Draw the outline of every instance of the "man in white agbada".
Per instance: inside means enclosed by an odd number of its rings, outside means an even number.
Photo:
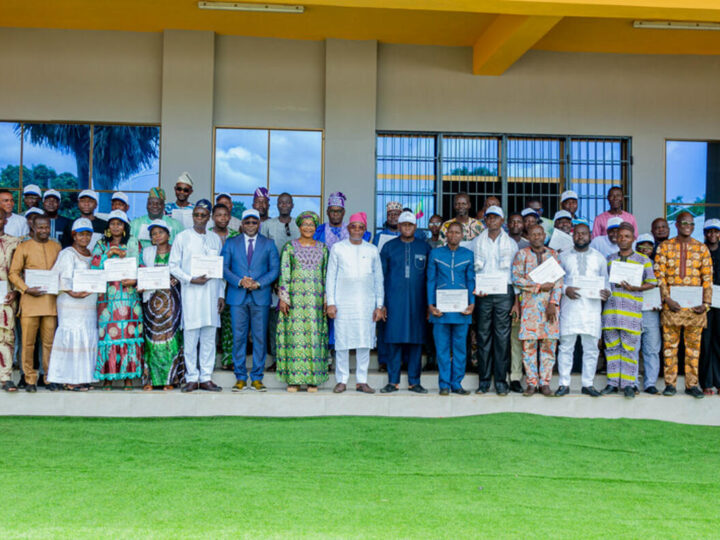
[[[575,226],[573,234],[574,248],[561,252],[560,257],[561,264],[566,273],[564,291],[560,306],[560,337],[558,355],[559,387],[556,392],[555,396],[563,396],[569,394],[570,377],[573,361],[573,355],[577,338],[581,339],[583,356],[582,367],[582,393],[594,397],[602,395],[593,386],[598,357],[598,342],[602,334],[601,327],[601,319],[602,301],[607,300],[610,294],[608,280],[607,261],[601,253],[590,247],[590,230],[587,224],[580,223]],[[599,291],[600,298],[590,298],[585,290],[579,289],[579,278],[600,278],[603,287]]]
[[[224,307],[225,280],[191,275],[191,264],[193,256],[219,256],[222,246],[221,237],[206,229],[212,206],[210,202],[204,199],[196,203],[192,213],[193,227],[178,233],[172,245],[168,264],[171,274],[181,282],[181,297],[182,301],[184,349],[186,369],[186,385],[182,388],[182,392],[191,392],[199,389],[209,391],[223,390],[210,379],[215,365],[216,330],[220,325],[220,314]],[[200,353],[198,358],[198,341],[200,345]]]
[[[355,348],[357,360],[356,381],[356,391],[368,393],[375,393],[367,383],[367,374],[370,357],[370,350],[375,344],[375,322],[385,318],[383,274],[378,249],[373,245],[363,240],[367,225],[367,218],[364,211],[351,216],[348,228],[349,238],[334,244],[330,254],[326,279],[326,292],[327,316],[334,320],[336,359],[336,377],[337,383],[333,391],[338,394],[346,390],[349,377],[349,350]]]

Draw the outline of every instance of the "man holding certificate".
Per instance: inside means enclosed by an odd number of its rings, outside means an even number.
[[[577,223],[572,236],[574,245],[572,249],[564,251],[560,256],[561,264],[566,273],[564,292],[560,306],[560,339],[558,353],[559,387],[554,395],[563,396],[569,394],[570,378],[576,341],[580,338],[582,345],[582,393],[596,398],[601,395],[593,386],[599,352],[598,343],[602,335],[601,326],[602,301],[606,300],[610,295],[607,270],[607,261],[599,252],[590,247],[590,229],[586,223]]]
[[[44,373],[47,378],[50,357],[56,325],[57,314],[56,307],[56,297],[58,286],[57,274],[36,274],[42,279],[36,279],[33,275],[34,271],[47,271],[51,270],[61,249],[61,245],[50,239],[50,220],[45,216],[38,216],[35,221],[34,237],[20,244],[15,251],[8,276],[13,287],[22,293],[20,304],[20,319],[22,331],[22,365],[28,392],[36,392],[38,375],[33,364],[36,339],[39,331],[42,345],[42,360]],[[56,294],[46,294],[47,290],[54,290]],[[51,384],[48,389],[56,389]]]
[[[528,230],[529,247],[518,251],[514,259],[512,270],[513,284],[522,291],[521,316],[519,335],[523,349],[523,363],[525,367],[527,384],[524,396],[531,396],[539,390],[545,396],[553,395],[549,386],[555,359],[556,344],[559,337],[559,330],[557,309],[561,299],[563,283],[563,272],[554,250],[544,246],[546,235],[542,225],[533,225]],[[538,370],[538,347],[540,358],[540,366]]]
[[[475,275],[473,266],[474,258],[472,251],[459,246],[463,236],[463,227],[461,223],[453,222],[447,227],[445,237],[447,245],[431,250],[428,265],[427,291],[430,315],[437,354],[440,395],[448,395],[452,392],[459,395],[467,395],[470,393],[462,387],[467,357],[467,335],[474,306]]]
[[[503,210],[497,206],[491,206],[485,210],[485,220],[486,228],[473,242],[475,281],[475,293],[478,297],[477,302],[477,324],[479,385],[476,393],[483,394],[488,392],[493,377],[497,395],[507,395],[508,391],[507,377],[510,347],[511,317],[517,319],[519,315],[519,304],[515,298],[511,275],[512,263],[518,248],[516,242],[503,230],[504,216]]]
[[[603,330],[606,352],[608,385],[603,389],[602,394],[616,393],[621,389],[626,398],[634,398],[638,369],[638,359],[641,342],[642,322],[643,292],[656,286],[657,281],[653,272],[651,261],[645,256],[634,251],[635,232],[632,224],[624,222],[618,226],[617,241],[619,252],[608,257],[609,276],[611,291],[610,298],[606,301],[602,315]],[[635,267],[640,275],[631,270],[615,271],[613,265],[620,265],[624,268]]]
[[[666,385],[663,395],[674,395],[676,391],[677,370],[678,366],[677,355],[681,331],[685,334],[685,393],[701,399],[704,395],[698,384],[698,369],[702,329],[707,325],[707,313],[712,302],[712,279],[713,269],[711,256],[707,246],[691,237],[695,225],[693,215],[688,212],[682,212],[676,219],[677,236],[662,243],[658,249],[655,260],[655,270],[658,276],[663,304],[661,315],[661,321],[663,328],[665,379]]]
[[[16,392],[17,388],[12,379],[13,360],[15,345],[15,332],[17,301],[19,293],[9,287],[8,276],[13,255],[20,242],[20,238],[6,234],[4,230],[8,215],[0,203],[0,283],[3,283],[0,306],[0,385],[5,392]]]
[[[208,200],[202,199],[196,203],[192,211],[193,227],[185,230],[178,234],[171,248],[169,262],[170,273],[181,282],[181,289],[184,347],[186,370],[186,385],[182,388],[182,392],[192,392],[198,389],[217,392],[222,390],[211,379],[215,363],[216,330],[220,325],[220,314],[224,308],[225,282],[222,278],[211,279],[205,275],[193,275],[191,270],[193,258],[197,256],[219,256],[222,246],[221,240],[215,233],[206,230],[212,205]],[[198,357],[198,342],[200,347],[200,352]]]

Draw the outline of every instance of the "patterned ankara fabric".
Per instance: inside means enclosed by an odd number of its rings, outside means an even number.
[[[663,325],[664,376],[666,384],[676,385],[678,370],[678,349],[682,330],[684,335],[685,353],[685,387],[690,388],[698,385],[699,363],[699,359],[702,331],[702,327],[698,326],[671,326]]]
[[[444,222],[441,227],[439,234],[444,246],[447,242],[446,235],[450,224],[457,222],[462,226],[463,235],[462,240],[463,242],[467,242],[471,241],[481,233],[485,228],[481,221],[471,217],[469,217],[467,223],[460,223],[454,218]]]
[[[703,303],[711,304],[712,298],[712,287],[713,269],[711,255],[706,245],[692,238],[686,243],[680,242],[676,237],[662,243],[658,249],[655,258],[655,272],[658,279],[663,301],[669,297],[671,286],[703,286]],[[685,308],[676,313],[671,311],[665,304],[661,313],[661,322],[663,326],[698,326],[702,328],[706,326],[706,313],[697,314],[690,309]]]
[[[640,336],[642,332],[642,312],[643,296],[642,292],[634,292],[626,291],[617,284],[610,283],[611,297],[605,302],[602,314],[602,320],[603,330],[622,330]],[[653,271],[652,262],[645,256],[634,251],[629,257],[621,257],[618,252],[608,257],[608,274],[614,261],[638,264],[643,265],[643,284],[649,283],[656,284],[657,280]]]
[[[12,367],[15,341],[14,336],[14,332],[16,320],[17,300],[11,304],[0,304],[0,383],[10,379],[12,372]],[[8,281],[8,274],[13,255],[20,242],[20,238],[4,234],[0,236],[0,280]]]
[[[526,383],[532,386],[549,385],[552,375],[553,368],[555,361],[555,351],[557,339],[546,339],[538,340],[530,339],[521,341],[522,345],[523,363],[526,374]],[[540,348],[539,371],[538,368],[538,343]]]
[[[106,293],[98,295],[98,356],[94,377],[99,380],[112,380],[136,378],[141,377],[143,369],[143,322],[141,301],[135,287],[124,287],[121,282],[108,282]],[[99,241],[94,248],[91,269],[103,269],[110,246],[104,241]],[[116,246],[126,251],[129,256],[136,256],[125,246]]]
[[[153,291],[149,299],[143,303],[145,352],[144,360],[148,371],[145,383],[154,386],[179,385],[184,381],[185,370],[182,343],[182,333],[180,329],[182,319],[180,289],[179,283],[169,289],[160,289]],[[164,254],[156,254],[153,266],[168,266],[169,252]]]
[[[325,282],[329,253],[327,247],[318,241],[314,246],[303,246],[297,239],[285,245],[282,252],[279,282],[279,298],[290,305],[288,316],[279,311],[276,335],[276,352],[277,378],[291,385],[320,385],[328,379],[328,331],[327,320],[323,312],[323,304],[325,296]]]
[[[607,374],[608,384],[612,386],[623,388],[627,386],[635,386],[638,372],[638,362],[641,340],[641,335],[636,333],[618,329],[608,329],[604,331],[604,339],[606,348],[605,353],[607,364]]]

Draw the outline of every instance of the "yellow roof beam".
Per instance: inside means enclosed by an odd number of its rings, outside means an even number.
[[[559,16],[537,16],[499,15],[495,19],[479,38],[473,46],[473,73],[477,75],[489,75],[498,76],[502,74],[531,48],[557,24],[563,18]]]

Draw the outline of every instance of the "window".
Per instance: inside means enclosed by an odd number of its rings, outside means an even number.
[[[703,226],[706,219],[720,218],[720,142],[690,141],[676,141],[668,140],[666,144],[666,184],[665,188],[666,216],[671,226],[671,236],[676,218],[681,212],[688,211],[695,216],[695,228],[693,236],[699,240],[704,240]]]
[[[76,205],[78,192],[83,189],[92,188],[98,191],[100,196],[99,212],[109,212],[112,192],[119,190],[126,191],[130,200],[129,218],[146,214],[145,203],[149,189],[159,185],[159,146],[160,128],[155,126],[49,123],[16,123],[2,122],[0,127],[0,186],[15,192],[19,211],[24,211],[21,194],[24,186],[34,183],[44,190],[52,188],[61,192],[60,214],[73,218],[79,215]]]
[[[215,134],[214,193],[228,192],[233,198],[233,215],[240,217],[242,211],[252,206],[253,194],[258,187],[266,187],[270,194],[270,217],[277,216],[277,197],[285,191],[293,196],[294,204],[293,216],[307,210],[312,210],[322,217],[323,175],[323,135],[321,131],[217,128]]]
[[[378,133],[376,151],[376,228],[381,228],[385,218],[384,208],[387,201],[396,200],[415,210],[417,215],[424,214],[418,221],[419,227],[426,227],[428,219],[436,210],[447,219],[453,215],[453,195],[463,192],[470,196],[473,216],[482,207],[487,196],[496,196],[508,212],[522,211],[529,196],[539,197],[543,205],[545,217],[552,217],[560,207],[559,196],[566,188],[578,191],[580,216],[590,220],[608,208],[606,197],[608,188],[619,184],[625,191],[629,211],[630,155],[630,140],[626,138],[537,137],[511,135],[396,133]]]

